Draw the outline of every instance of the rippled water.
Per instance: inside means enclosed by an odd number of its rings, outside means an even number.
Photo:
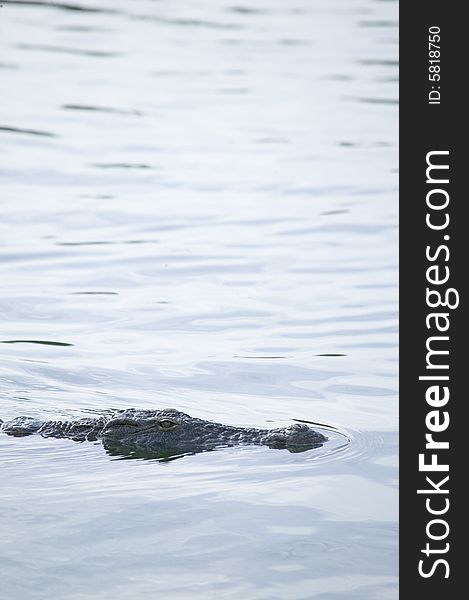
[[[217,1],[87,0],[55,2],[5,2],[0,10],[1,288],[1,419],[23,414],[52,419],[85,416],[111,408],[172,406],[193,415],[230,424],[265,427],[287,425],[295,418],[329,424],[339,430],[323,448],[297,454],[260,447],[231,448],[163,462],[109,457],[100,444],[1,436],[0,540],[2,595],[5,599],[124,600],[136,598],[282,600],[397,599],[397,2],[370,0],[254,0],[245,4]]]

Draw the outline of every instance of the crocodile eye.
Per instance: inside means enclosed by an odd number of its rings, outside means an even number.
[[[168,431],[174,429],[178,426],[178,423],[174,421],[168,419],[164,419],[159,421],[158,422],[158,426],[161,430],[166,431]]]

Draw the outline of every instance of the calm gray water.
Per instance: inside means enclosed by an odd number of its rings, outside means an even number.
[[[252,0],[240,3],[229,0],[66,0],[55,3],[7,1],[0,10],[1,330],[1,342],[1,419],[23,414],[51,419],[81,417],[111,408],[172,406],[193,415],[230,424],[265,427],[288,425],[296,418],[331,424],[350,439],[337,435],[321,449],[297,454],[260,447],[229,448],[168,461],[111,458],[99,444],[1,436],[0,546],[1,600],[130,600],[134,598],[184,600],[393,600],[397,599],[397,2],[370,0]]]

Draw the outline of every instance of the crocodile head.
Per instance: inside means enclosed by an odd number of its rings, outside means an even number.
[[[156,457],[168,457],[214,449],[218,447],[246,444],[266,445],[272,448],[285,448],[294,453],[321,446],[326,440],[324,436],[304,425],[295,424],[289,427],[267,430],[229,426],[192,417],[175,409],[170,408],[161,410],[148,410],[128,409],[114,415],[106,422],[101,435],[105,447],[110,453],[120,455],[152,455]]]

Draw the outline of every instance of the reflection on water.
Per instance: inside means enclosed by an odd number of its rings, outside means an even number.
[[[105,452],[101,444],[0,436],[2,471],[0,551],[2,558],[2,592],[8,600],[60,598],[64,600],[154,598],[161,593],[173,599],[326,600],[394,600],[397,596],[397,180],[397,2],[322,0],[289,4],[280,0],[253,0],[250,5],[210,0],[176,2],[85,0],[78,2],[5,1],[0,17],[2,104],[0,120],[1,184],[0,260],[2,292],[0,419],[24,415],[51,420],[76,418],[129,407],[152,408],[171,406],[206,419],[239,426],[282,427],[296,421],[329,424],[327,445],[301,453],[249,446],[181,456],[176,460],[128,460]]]
[[[31,135],[49,137],[58,137],[54,134],[46,131],[41,131],[29,129],[25,129],[17,127],[5,126],[0,126],[0,131],[4,131],[4,132],[24,134]]]
[[[0,340],[0,343],[11,344],[37,344],[57,346],[72,346],[74,345],[69,343],[63,342],[54,341],[38,340]]]

